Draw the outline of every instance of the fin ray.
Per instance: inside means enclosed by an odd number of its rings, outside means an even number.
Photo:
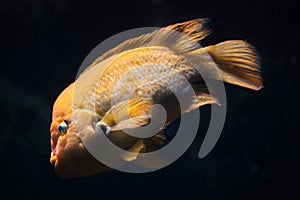
[[[138,156],[140,152],[144,147],[143,141],[141,139],[139,140],[127,151],[121,154],[121,158],[124,160],[129,162],[137,159],[137,155]]]
[[[176,41],[172,49],[176,52],[181,53],[193,50],[199,47],[198,41],[199,42],[211,33],[211,30],[207,29],[206,26],[208,20],[206,17],[201,19],[196,19],[185,22],[167,26],[159,29],[151,33],[145,34],[138,37],[127,40],[120,44],[116,47],[108,51],[96,59],[89,67],[85,69],[83,73],[96,65],[106,59],[110,57],[131,49],[142,47],[159,46],[166,46],[165,44],[169,42],[167,41],[173,38],[171,37],[178,34],[178,32],[183,34],[178,38],[175,37]]]
[[[150,98],[135,98],[127,101],[120,102],[120,103],[112,107],[104,116],[99,123],[100,124],[106,124],[110,127],[110,131],[114,131],[122,129],[134,128],[137,127],[142,126],[148,123],[150,118],[150,110],[152,103],[152,99]]]
[[[254,47],[248,43],[244,41],[240,40],[231,40],[220,43],[216,45],[209,46],[204,48],[210,55],[217,65],[220,70],[221,77],[225,82],[244,87],[255,90],[260,90],[263,86],[262,79],[260,75],[260,66],[259,57],[256,52]]]
[[[220,101],[214,96],[210,94],[208,89],[206,85],[198,84],[200,85],[194,85],[193,87],[195,91],[196,95],[192,101],[191,105],[189,106],[188,110],[184,111],[184,113],[186,113],[198,108],[205,105],[212,104],[216,104],[221,105]]]

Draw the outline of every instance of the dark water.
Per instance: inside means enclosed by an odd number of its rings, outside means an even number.
[[[283,1],[268,2],[262,1],[168,1],[154,0],[150,1],[138,0],[128,2],[102,1],[81,2],[77,1],[40,1],[36,0],[26,1],[9,0],[0,2],[1,38],[1,121],[0,153],[1,159],[1,197],[12,198],[19,195],[29,197],[49,198],[53,199],[62,198],[88,197],[98,199],[112,198],[129,199],[173,199],[177,198],[214,199],[274,199],[290,196],[295,190],[293,165],[296,149],[292,144],[296,139],[299,117],[297,111],[299,86],[296,82],[299,72],[299,55],[295,53],[299,45],[296,16],[299,9],[295,2]],[[258,92],[250,91],[227,85],[228,111],[225,126],[220,139],[211,153],[203,159],[198,159],[196,155],[203,138],[204,130],[199,130],[199,135],[189,150],[178,161],[163,169],[152,173],[142,174],[129,174],[116,171],[112,171],[84,178],[68,180],[61,180],[57,178],[49,162],[50,148],[49,124],[50,126],[52,104],[61,90],[74,80],[78,68],[85,57],[95,46],[108,37],[128,29],[147,26],[161,26],[181,21],[188,20],[199,17],[211,17],[210,27],[215,31],[203,44],[212,44],[231,39],[242,39],[254,44],[262,56],[262,71],[266,88]],[[208,117],[208,109],[204,108],[202,112]]]

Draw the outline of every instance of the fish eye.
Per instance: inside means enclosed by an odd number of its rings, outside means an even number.
[[[58,127],[57,130],[60,134],[66,134],[68,127],[68,123],[65,119],[65,121],[61,122]]]

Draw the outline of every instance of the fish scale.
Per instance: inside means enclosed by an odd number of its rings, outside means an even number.
[[[96,109],[101,117],[111,106],[111,101],[114,94],[114,99],[118,99],[114,103],[120,102],[128,97],[128,93],[131,93],[141,85],[154,80],[158,78],[169,81],[169,83],[162,83],[170,87],[174,87],[174,81],[169,73],[171,72],[169,71],[162,76],[162,70],[167,70],[163,68],[154,67],[160,65],[171,68],[187,77],[198,72],[181,56],[167,48],[163,47],[148,47],[146,48],[141,48],[126,52],[125,52],[120,55],[111,63],[106,68],[102,75],[101,75],[97,84],[96,93],[96,98],[99,99],[96,103]],[[134,77],[127,77],[127,82],[119,82],[126,74]],[[142,68],[143,69],[131,74],[129,72],[138,68]],[[151,96],[161,91],[157,91],[153,90]],[[123,87],[118,87],[119,83]],[[144,78],[144,82],[140,81]]]

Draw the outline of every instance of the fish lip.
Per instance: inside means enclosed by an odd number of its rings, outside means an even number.
[[[58,156],[54,154],[54,155],[51,153],[52,154],[50,158],[50,163],[55,166],[56,166],[57,160],[58,160]]]

